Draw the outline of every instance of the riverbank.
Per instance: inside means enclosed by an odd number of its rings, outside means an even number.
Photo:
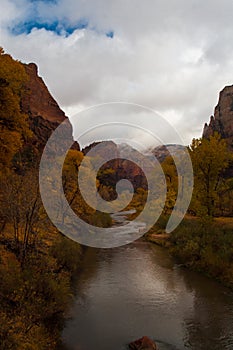
[[[151,233],[145,236],[147,241],[155,244],[162,247],[170,247],[170,235],[165,233],[155,234],[157,233]]]
[[[201,272],[216,279],[225,285],[233,289],[233,218],[219,218],[208,221],[204,221],[198,218],[186,217],[176,230],[170,234],[164,233],[165,225],[163,227],[165,220],[157,224],[153,230],[146,235],[146,240],[164,247],[168,248],[171,255],[175,257],[181,264],[193,270]]]
[[[1,304],[0,315],[1,319],[0,330],[0,340],[1,348],[5,350],[9,349],[32,350],[58,350],[62,347],[61,334],[64,325],[65,317],[72,301],[73,291],[73,279],[77,272],[81,263],[83,252],[83,248],[78,244],[64,237],[51,227],[45,232],[40,232],[36,241],[31,243],[24,259],[15,245],[12,236],[11,227],[9,226],[1,233],[0,246],[0,300]]]

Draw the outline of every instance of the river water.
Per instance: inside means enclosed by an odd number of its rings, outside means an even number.
[[[179,267],[164,249],[150,243],[140,240],[129,245],[112,249],[99,249],[89,248],[85,257],[82,270],[78,278],[76,289],[76,296],[63,332],[63,339],[68,350],[117,350],[126,349],[125,344],[140,337],[147,335],[156,340],[161,350],[170,350],[174,349],[211,350],[233,349],[233,293],[216,282],[201,275]]]

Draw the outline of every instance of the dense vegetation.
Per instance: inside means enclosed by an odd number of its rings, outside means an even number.
[[[233,236],[232,232],[233,228],[232,222],[228,222],[226,219],[207,221],[205,222],[197,217],[197,219],[191,218],[187,218],[181,223],[180,227],[173,232],[170,239],[171,245],[170,250],[173,255],[178,258],[179,262],[186,266],[199,271],[203,271],[207,274],[219,280],[232,287],[233,285]]]
[[[169,238],[165,245],[169,246],[170,252],[177,258],[179,262],[189,267],[206,273],[220,280],[233,288],[233,221],[225,216],[232,216],[233,194],[231,171],[233,156],[226,143],[218,134],[215,134],[208,139],[194,139],[189,149],[194,171],[194,188],[188,214],[176,230],[172,232]],[[166,207],[163,214],[149,234],[149,239],[153,241],[151,234],[164,232],[169,215],[175,202],[177,187],[177,177],[172,159],[168,157],[162,165],[166,175],[168,186],[168,198]],[[159,242],[155,238],[154,242]]]
[[[1,186],[0,191],[0,319],[0,349],[37,350],[58,349],[60,342],[60,332],[69,301],[72,295],[72,278],[79,267],[82,254],[82,247],[60,235],[47,218],[41,202],[38,185],[38,160],[33,160],[30,155],[33,150],[30,141],[32,137],[28,116],[21,111],[21,99],[27,78],[23,64],[14,60],[1,49],[0,54],[0,169]]]

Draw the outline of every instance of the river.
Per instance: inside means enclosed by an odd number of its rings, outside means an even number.
[[[126,246],[112,249],[88,249],[83,262],[83,267],[76,284],[76,296],[63,332],[63,340],[68,350],[117,350],[126,349],[125,344],[142,336],[147,335],[156,340],[161,350],[170,350],[174,349],[211,350],[233,349],[233,293],[216,282],[202,275],[188,270],[178,266],[165,249],[142,240],[140,240]]]

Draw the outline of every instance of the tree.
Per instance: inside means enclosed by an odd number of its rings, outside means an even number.
[[[165,159],[162,163],[162,168],[166,178],[167,191],[166,204],[165,202],[164,213],[166,214],[170,213],[173,209],[175,205],[177,197],[178,187],[178,176],[176,167],[173,158],[169,156],[165,158]]]
[[[222,188],[225,184],[225,181],[223,175],[224,170],[228,167],[229,163],[232,158],[231,154],[227,147],[226,141],[222,139],[218,133],[216,133],[208,139],[194,139],[189,149],[194,169],[194,189],[193,198],[191,206],[192,209],[202,215],[213,216],[215,213],[215,209],[219,200],[219,195]]]
[[[9,173],[8,176],[1,175],[0,210],[0,218],[3,223],[8,223],[12,225],[14,236],[13,240],[15,249],[18,256],[20,257],[22,263],[28,252],[30,246],[35,246],[38,236],[38,234],[43,224],[44,213],[40,197],[38,184],[37,173],[31,171],[23,176],[12,173]]]
[[[27,80],[27,76],[23,64],[12,59],[10,55],[4,53],[4,49],[0,48],[0,170],[4,167],[9,167],[12,159],[15,154],[21,147],[24,140],[31,136],[26,114],[22,113],[20,104],[23,91],[24,91],[24,86]]]

